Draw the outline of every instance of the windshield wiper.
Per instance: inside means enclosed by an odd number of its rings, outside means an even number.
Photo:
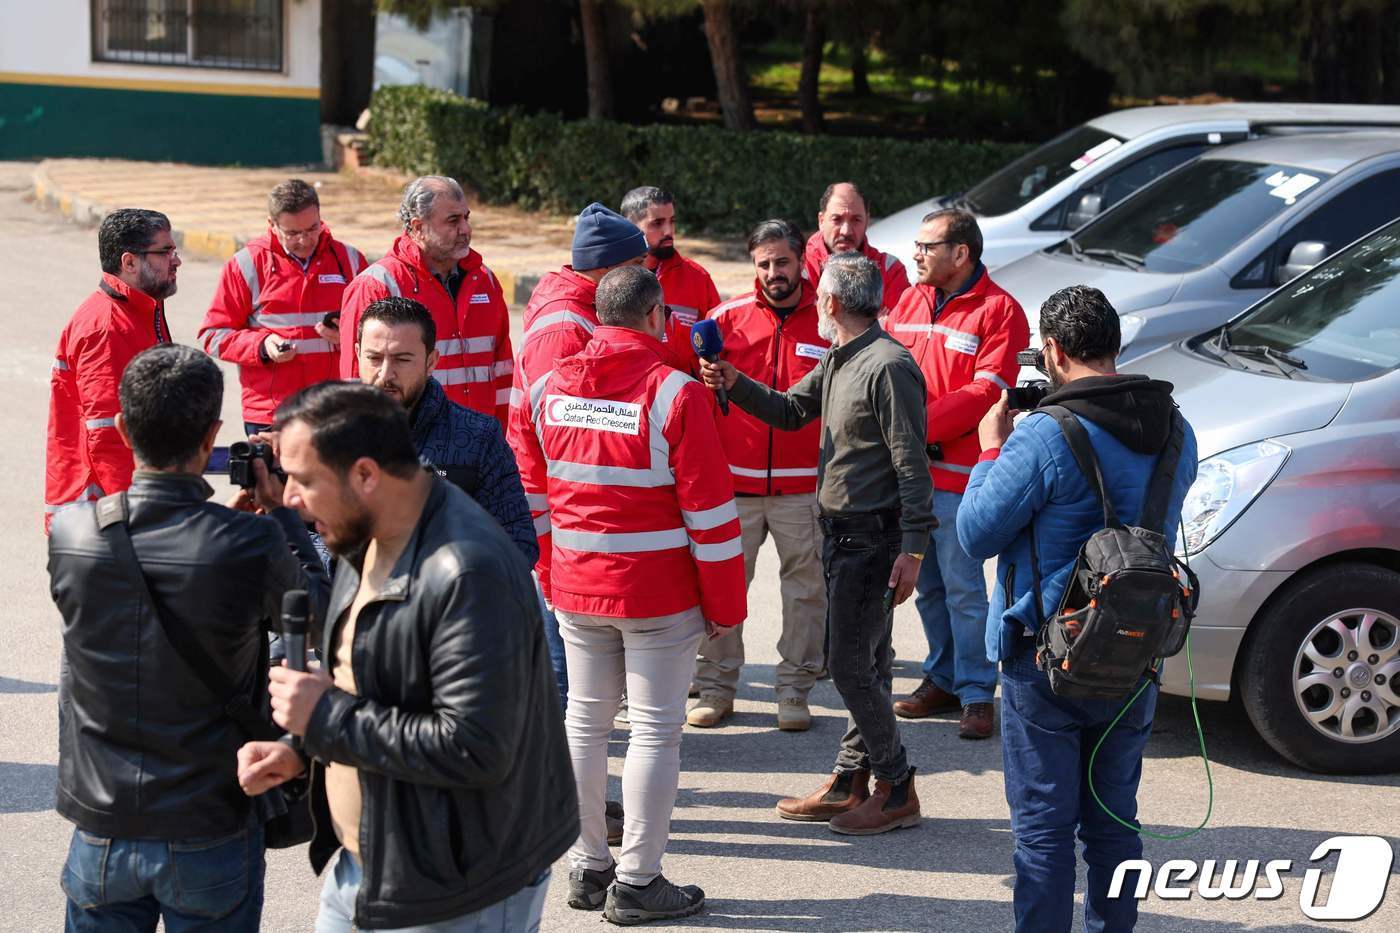
[[[1081,255],[1096,258],[1103,258],[1110,259],[1126,267],[1136,270],[1145,267],[1145,260],[1141,257],[1125,251],[1112,248],[1095,247],[1086,249],[1082,248],[1079,251]]]
[[[951,202],[951,206],[957,209],[964,210],[974,214],[980,214],[981,212],[976,204],[964,193],[954,197]]]
[[[1084,262],[1084,251],[1073,237],[1071,236],[1066,238],[1062,245],[1067,245],[1069,248],[1069,254],[1078,261]]]
[[[1263,358],[1275,363],[1293,367],[1298,370],[1306,370],[1308,366],[1306,362],[1300,358],[1266,345],[1229,345],[1228,351],[1238,356],[1257,357]]]

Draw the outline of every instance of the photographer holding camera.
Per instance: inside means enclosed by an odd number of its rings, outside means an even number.
[[[267,630],[276,618],[284,592],[308,588],[318,609],[324,609],[329,584],[297,513],[281,507],[282,486],[261,461],[254,462],[255,487],[238,491],[232,510],[206,501],[213,492],[201,477],[221,424],[222,378],[218,365],[194,348],[165,344],[142,352],[128,365],[121,379],[115,429],[134,454],[136,470],[130,491],[55,514],[49,541],[50,592],[62,616],[66,666],[61,674],[58,812],[76,825],[62,877],[69,930],[154,929],[162,916],[167,929],[258,930],[263,903],[264,811],[241,793],[236,773],[238,749],[249,737],[239,723],[260,715],[267,681]],[[197,665],[216,659],[225,690]],[[247,514],[257,506],[268,516]]]
[[[1067,931],[1071,928],[1075,882],[1075,833],[1084,841],[1088,889],[1085,899],[1085,928],[1092,933],[1133,929],[1138,904],[1131,896],[1110,900],[1107,894],[1115,866],[1142,855],[1141,837],[1103,811],[1105,806],[1123,820],[1133,822],[1144,747],[1151,730],[1158,686],[1138,678],[1135,699],[1115,726],[1109,727],[1128,699],[1077,699],[1066,695],[1058,663],[1055,682],[1037,663],[1037,636],[1043,621],[1093,604],[1075,604],[1082,546],[1106,527],[1105,515],[1121,517],[1139,539],[1154,531],[1169,557],[1184,498],[1197,473],[1195,434],[1176,411],[1169,383],[1115,373],[1121,330],[1117,314],[1099,289],[1074,285],[1051,294],[1040,310],[1041,368],[1049,377],[1052,391],[1013,432],[1011,407],[1004,397],[978,426],[983,453],[971,476],[957,519],[958,540],[974,559],[1000,558],[985,635],[988,656],[1002,663],[1002,728],[1005,782],[1015,843],[1014,905],[1017,931]],[[1081,458],[1096,463],[1107,503],[1080,467]],[[1092,782],[1103,807],[1091,796],[1087,761],[1097,745]],[[1162,514],[1161,527],[1146,528],[1144,514]],[[1105,638],[1140,634],[1119,626]]]

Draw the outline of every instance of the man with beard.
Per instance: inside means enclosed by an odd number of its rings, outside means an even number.
[[[922,563],[916,599],[928,646],[922,681],[912,695],[895,702],[895,713],[910,719],[961,709],[960,738],[985,740],[994,730],[993,702],[998,672],[984,651],[987,599],[982,562],[968,556],[957,540],[955,524],[964,489],[981,452],[975,427],[1005,389],[1014,384],[1019,368],[1015,355],[1029,343],[1029,328],[1025,314],[1014,298],[995,284],[981,262],[982,237],[974,215],[950,208],[925,215],[914,247],[919,281],[905,293],[884,326],[909,349],[923,371],[929,392],[928,421],[936,526],[931,535],[928,559]]]
[[[904,266],[895,256],[879,251],[868,243],[866,232],[870,219],[866,199],[855,183],[844,182],[828,185],[821,198],[817,218],[818,229],[808,241],[804,259],[809,280],[817,282],[827,260],[833,255],[844,253],[858,253],[867,257],[880,269],[883,286],[882,316],[894,308],[909,284]]]
[[[46,458],[45,529],[49,528],[55,511],[127,489],[134,471],[133,455],[117,432],[115,419],[120,409],[118,389],[123,371],[134,356],[153,345],[171,342],[162,302],[176,292],[180,261],[167,216],[151,210],[124,208],[109,213],[99,228],[98,241],[102,274],[97,290],[80,305],[62,331],[51,372],[50,403]]]
[[[857,254],[841,254],[828,260],[816,292],[820,334],[834,344],[814,370],[785,393],[739,373],[729,360],[700,361],[701,377],[712,388],[726,387],[733,403],[778,429],[795,431],[821,416],[821,446],[817,490],[828,604],[827,629],[829,672],[852,718],[830,778],[808,798],[783,798],[776,807],[780,818],[803,821],[828,821],[832,832],[866,835],[917,825],[921,816],[914,778],[891,706],[893,607],[912,594],[932,522],[931,489],[925,443],[925,395],[923,375],[906,349],[883,332],[877,319],[881,304],[881,274],[875,263]],[[868,787],[872,771],[877,781],[873,794]]]
[[[343,295],[341,329],[344,334],[357,334],[359,316],[370,303],[386,297],[409,297],[427,307],[437,327],[439,362],[437,376],[451,401],[495,417],[505,426],[508,416],[513,365],[508,310],[498,280],[471,246],[470,210],[464,192],[455,180],[441,176],[423,176],[406,185],[398,214],[405,232],[395,240],[389,254],[363,271]],[[340,345],[340,378],[349,380],[358,376],[358,359],[353,342],[346,340]]]
[[[438,361],[435,324],[424,305],[407,298],[391,297],[371,303],[360,316],[356,341],[361,381],[378,387],[402,404],[409,415],[414,444],[422,461],[472,497],[495,518],[532,566],[539,557],[536,535],[515,461],[499,424],[493,418],[451,402],[433,373]]]
[[[778,703],[778,727],[786,731],[804,731],[811,726],[807,697],[823,665],[826,593],[816,541],[820,539],[815,497],[821,428],[816,419],[797,432],[780,432],[739,408],[717,421],[734,488],[741,528],[747,585],[752,583],[758,551],[771,532],[779,556],[783,617],[775,681]],[[756,275],[754,292],[723,304],[707,315],[717,323],[723,336],[726,359],[746,374],[780,391],[787,391],[814,370],[831,345],[818,332],[815,287],[802,276],[800,232],[785,220],[766,220],[755,227],[746,241]],[[731,715],[744,655],[741,626],[729,637],[702,643],[694,682],[700,698],[686,715],[690,726],[712,727]]]
[[[676,213],[673,196],[665,190],[649,185],[630,190],[621,201],[620,213],[639,227],[646,238],[648,250],[644,265],[655,273],[662,286],[666,304],[672,308],[672,323],[678,326],[668,340],[677,339],[687,344],[689,327],[720,303],[719,295],[708,272],[694,260],[681,256],[674,243]]]
[[[326,382],[303,389],[279,407],[280,461],[288,476],[284,500],[312,521],[339,560],[321,647],[325,668],[305,673],[278,666],[270,671],[273,718],[301,741],[311,763],[316,832],[308,853],[318,873],[339,849],[334,868],[326,873],[316,930],[326,932],[405,927],[426,931],[537,928],[552,864],[579,833],[571,768],[529,567],[492,517],[460,490],[421,468],[404,408],[383,392],[366,385]],[[253,741],[239,750],[239,779],[246,793],[256,794],[302,772],[306,764],[291,744]]]

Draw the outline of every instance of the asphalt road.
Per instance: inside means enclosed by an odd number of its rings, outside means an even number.
[[[778,615],[775,554],[763,554],[750,598],[749,655],[736,718],[723,729],[685,732],[681,786],[665,868],[668,878],[706,888],[707,911],[677,926],[707,930],[818,931],[986,931],[1010,929],[1011,848],[998,742],[959,741],[952,716],[902,726],[911,761],[920,768],[919,787],[925,818],[919,827],[880,837],[836,837],[822,825],[780,822],[771,809],[779,796],[812,790],[830,766],[845,719],[829,681],[813,691],[815,726],[805,735],[776,732],[771,688]],[[72,827],[55,814],[58,618],[47,593],[41,513],[48,374],[58,332],[98,278],[95,231],[72,227],[26,203],[28,166],[0,163],[0,317],[6,329],[0,357],[0,499],[6,533],[0,536],[0,589],[9,608],[0,675],[0,930],[31,931],[57,928],[65,903],[57,881]],[[1240,710],[1221,704],[1201,705],[1216,788],[1210,827],[1184,842],[1146,842],[1146,856],[1156,867],[1170,859],[1291,859],[1283,896],[1274,900],[1146,900],[1138,929],[1197,933],[1328,928],[1306,921],[1298,903],[1304,869],[1315,846],[1335,834],[1375,834],[1400,847],[1400,777],[1325,778],[1288,767],[1257,739]],[[1145,764],[1140,813],[1159,832],[1178,832],[1198,822],[1206,807],[1206,789],[1187,703],[1168,697],[1161,704]],[[320,890],[300,849],[270,854],[263,928],[275,931],[309,930]],[[219,270],[211,263],[187,262],[180,271],[180,290],[168,305],[175,339],[191,343]],[[898,690],[905,693],[917,683],[922,635],[911,607],[897,612]],[[563,904],[563,867],[557,868],[544,919],[544,930],[601,930],[601,915],[573,912]],[[1393,931],[1400,927],[1400,887],[1392,875],[1388,899],[1372,917],[1332,929]],[[228,440],[239,423],[236,380],[230,372],[225,407]],[[610,766],[616,779],[627,734],[617,732]]]

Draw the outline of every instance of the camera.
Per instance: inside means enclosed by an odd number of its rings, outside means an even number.
[[[235,442],[229,445],[228,462],[228,475],[232,483],[245,489],[253,489],[257,481],[253,466],[254,460],[263,460],[270,474],[282,476],[282,471],[277,467],[271,446],[263,443]]]
[[[1018,411],[1028,411],[1037,408],[1051,391],[1051,385],[1045,381],[1035,381],[1014,387],[1007,391],[1008,404],[1010,409]]]

